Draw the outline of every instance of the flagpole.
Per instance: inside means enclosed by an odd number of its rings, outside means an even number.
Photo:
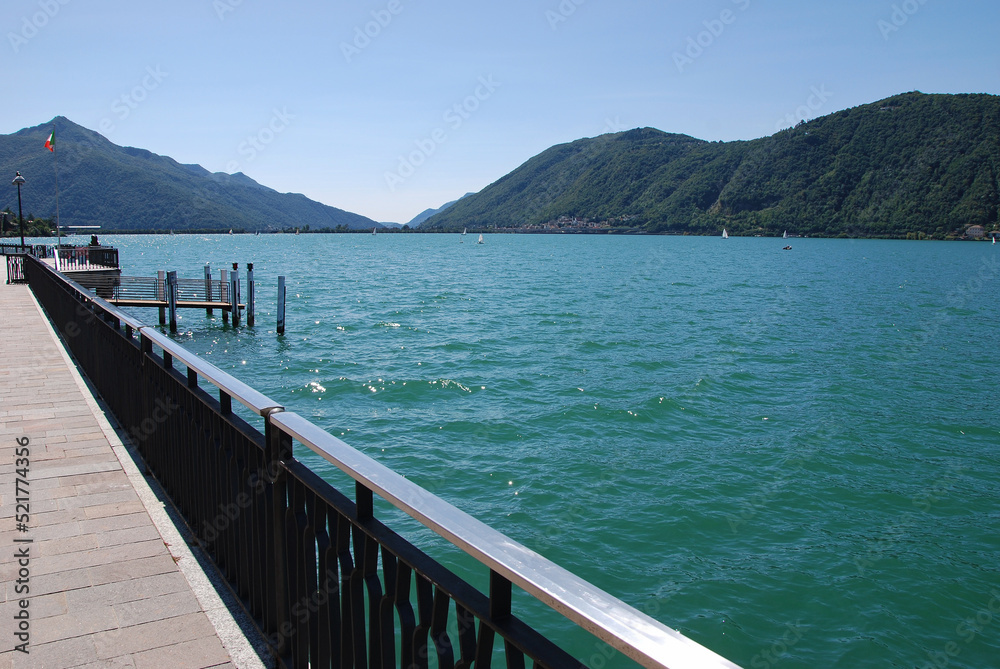
[[[58,176],[58,162],[55,144],[53,144],[53,148],[55,171],[55,188],[57,216],[56,215],[57,233],[57,249],[61,244],[61,231],[59,213],[59,199]],[[53,129],[53,136],[54,134],[54,127]]]

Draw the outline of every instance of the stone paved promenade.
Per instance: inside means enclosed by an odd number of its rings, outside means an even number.
[[[26,285],[5,285],[0,278],[0,578],[4,591],[0,603],[0,668],[139,667],[248,667],[263,666],[185,544],[84,384]],[[18,531],[16,480],[18,438],[27,444],[28,513],[26,531]],[[12,649],[23,641],[16,636],[22,621],[27,627],[28,655]],[[17,619],[24,597],[29,596],[26,621]]]

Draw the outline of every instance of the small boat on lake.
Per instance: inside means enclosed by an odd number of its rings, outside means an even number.
[[[725,228],[724,228],[722,232],[722,238],[724,239],[728,239],[729,236]]]
[[[483,244],[484,242],[482,234],[480,234],[478,239],[477,244]]]

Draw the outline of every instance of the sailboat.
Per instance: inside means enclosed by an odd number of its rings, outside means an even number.
[[[724,239],[728,239],[729,236],[725,228],[724,228],[722,232],[722,238]]]
[[[786,239],[788,238],[787,230],[783,232],[783,238]]]
[[[376,229],[374,226],[373,229],[372,234],[375,235],[376,235]]]
[[[463,229],[463,233],[461,233],[461,236],[460,243],[464,243],[464,236],[465,236],[467,232],[467,228],[465,229]]]
[[[480,234],[478,239],[477,244],[482,244],[484,243],[482,234]]]
[[[992,245],[995,245],[996,243],[996,235],[993,235],[992,240]]]

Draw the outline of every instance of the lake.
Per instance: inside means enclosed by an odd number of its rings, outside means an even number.
[[[983,243],[634,236],[488,235],[480,246],[471,235],[344,235],[246,235],[101,236],[120,248],[124,275],[152,275],[160,268],[198,279],[207,261],[216,269],[253,261],[257,280],[257,327],[233,329],[197,310],[182,311],[177,339],[207,359],[481,520],[735,662],[748,667],[995,667],[1000,651],[1000,424],[998,420],[1000,249]],[[586,662],[604,663],[600,642],[569,630],[522,598],[515,602]],[[274,334],[276,276],[288,277],[288,332]],[[414,530],[415,544],[434,547],[434,539]],[[445,561],[462,571],[463,560],[446,552]],[[307,461],[337,482],[326,463]],[[155,325],[156,311],[134,311]]]

